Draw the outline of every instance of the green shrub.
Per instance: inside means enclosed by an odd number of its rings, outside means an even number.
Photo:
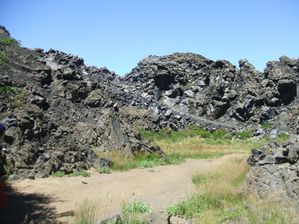
[[[124,203],[121,206],[121,213],[125,216],[131,215],[138,214],[150,213],[151,211],[151,210],[150,206],[145,203],[141,201],[132,201],[134,202]]]
[[[0,46],[7,46],[15,44],[15,45],[19,45],[19,43],[16,39],[8,37],[9,38],[0,38]]]
[[[266,121],[262,123],[261,126],[263,129],[270,129],[274,126],[273,125],[270,121]]]
[[[284,132],[280,132],[282,133],[279,133],[278,137],[279,141],[283,141],[282,142],[287,140],[289,138],[289,134]]]
[[[110,174],[111,172],[111,171],[110,167],[106,166],[102,167],[97,171],[101,174]]]
[[[165,140],[171,142],[177,142],[183,139],[198,136],[200,136],[204,138],[209,138],[213,137],[213,133],[210,132],[204,129],[194,126],[188,126],[188,127],[182,130],[178,131],[173,131],[170,129],[166,128],[162,129],[158,132],[150,131],[151,130],[146,130],[143,128],[139,128],[139,132],[142,138],[146,139],[150,141],[154,141]],[[219,135],[222,135],[227,133],[223,131],[215,131],[215,135],[214,138],[219,138]]]
[[[187,199],[187,200],[167,209],[167,211],[170,215],[183,216],[187,218],[192,218],[194,215],[202,213],[205,210],[212,208],[219,207],[219,203],[221,202],[214,197],[207,195],[196,194]]]
[[[5,52],[4,52],[0,50],[0,65],[4,63],[6,59],[6,56]]]
[[[0,95],[11,94],[20,94],[22,93],[24,89],[20,87],[12,86],[0,86]]]
[[[89,177],[91,174],[86,170],[82,170],[84,169],[76,171],[75,171],[72,173],[67,176],[78,176]]]
[[[226,138],[228,133],[226,130],[217,129],[217,131],[216,129],[213,133],[212,131],[212,137],[216,140],[222,140]]]
[[[235,137],[242,140],[245,140],[249,138],[253,137],[253,131],[251,130],[245,130],[247,131],[243,131],[235,132],[234,135]]]
[[[63,171],[55,171],[57,172],[52,172],[52,176],[57,177],[61,177],[65,176],[65,172]]]

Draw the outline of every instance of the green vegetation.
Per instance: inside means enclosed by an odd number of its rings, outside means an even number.
[[[142,153],[139,154],[135,156],[132,156],[128,158],[124,158],[124,154],[123,156],[122,153],[118,152],[119,153],[114,153],[113,152],[114,156],[112,156],[114,162],[111,168],[114,170],[122,170],[122,171],[135,168],[148,168],[160,165],[178,164],[184,161],[184,159],[179,155],[171,154],[173,155],[166,156],[162,156],[162,157],[156,154]],[[116,160],[115,154],[119,154],[117,159]]]
[[[124,203],[121,206],[121,215],[123,220],[122,220],[124,224],[144,224],[148,222],[145,221],[145,215],[151,213],[151,209],[146,203],[139,201],[132,201],[134,202]]]
[[[273,125],[270,121],[266,121],[262,123],[261,126],[263,129],[270,129],[274,126]]]
[[[69,174],[66,174],[65,171],[59,171],[61,170],[54,172],[52,172],[52,176],[54,177],[58,177],[69,176],[69,177],[78,176],[89,177],[91,174],[89,172],[85,170],[81,170],[75,171]]]
[[[145,203],[141,201],[132,201],[134,202],[127,203],[123,203],[121,207],[122,214],[138,214],[149,213],[151,212],[151,208]]]
[[[88,171],[81,169],[82,170],[77,170],[67,175],[70,176],[76,176],[89,177],[91,175]]]
[[[8,37],[6,38],[0,38],[0,46],[4,46],[17,45],[19,46],[20,44],[18,40],[17,42],[17,40],[13,38]]]
[[[227,222],[240,223],[291,223],[292,214],[289,212],[282,206],[272,202],[266,201],[261,201],[253,200],[252,197],[247,194],[242,186],[245,180],[245,176],[249,168],[245,160],[245,156],[240,154],[237,158],[227,162],[217,169],[206,174],[201,173],[193,177],[192,181],[198,188],[198,192],[184,201],[178,204],[168,208],[167,213],[193,219],[197,223],[204,223],[211,224]]]
[[[9,94],[19,94],[23,92],[23,88],[18,87],[14,86],[0,86],[0,95]]]
[[[5,52],[0,50],[0,65],[4,63],[6,59],[6,55]]]
[[[247,130],[245,131],[241,131],[234,133],[234,135],[237,139],[244,140],[248,139],[252,137],[253,137],[253,131],[251,130]]]
[[[221,157],[221,156],[234,153],[248,154],[252,148],[261,146],[266,143],[266,139],[260,139],[252,138],[252,131],[237,132],[237,134],[233,135],[223,130],[218,130],[211,132],[192,126],[180,131],[171,131],[167,129],[163,129],[159,132],[148,131],[141,128],[140,131],[142,138],[149,140],[153,144],[160,147],[164,153],[163,156],[155,154],[142,153],[132,156],[126,156],[121,151],[105,152],[96,152],[99,157],[109,158],[113,161],[112,170],[126,170],[134,168],[147,168],[161,165],[178,164],[183,162],[187,159],[208,159]]]
[[[284,132],[281,132],[280,134],[279,132],[278,139],[281,143],[282,142],[286,141],[289,137],[289,134]]]
[[[52,172],[52,176],[55,177],[62,177],[66,175],[64,171],[55,171],[57,172]]]
[[[234,133],[230,133],[226,130],[218,129],[212,132],[206,130],[195,126],[190,126],[185,129],[178,131],[172,131],[169,129],[163,129],[158,132],[154,132],[146,130],[143,128],[138,128],[142,138],[146,139],[152,142],[164,140],[170,142],[178,142],[182,140],[187,138],[198,137],[205,139],[207,143],[212,144],[216,144],[231,143],[229,142],[235,139],[240,140],[247,140],[253,137],[253,131],[251,130],[239,131]]]
[[[5,63],[5,62],[7,59],[7,53],[9,53],[9,51],[5,50],[5,47],[8,46],[18,46],[20,45],[18,41],[12,38],[8,37],[9,38],[0,38],[0,65]]]
[[[183,139],[192,137],[199,136],[206,139],[221,140],[227,139],[230,137],[229,136],[228,132],[224,130],[220,130],[220,129],[213,132],[210,132],[204,129],[193,126],[190,126],[186,128],[186,129],[178,131],[172,131],[169,129],[162,129],[158,132],[154,132],[143,129],[145,128],[140,128],[139,131],[142,137],[143,138],[148,140],[151,141],[168,140],[170,142],[177,142]]]
[[[102,167],[97,171],[101,174],[110,174],[111,172],[111,168],[107,166],[103,167]]]
[[[26,92],[24,88],[15,86],[0,86],[0,97],[9,97],[12,99],[11,102],[13,107],[17,107],[17,108],[21,107],[24,103],[25,98],[26,96]]]
[[[90,201],[89,200],[85,200],[82,204],[80,204],[76,211],[74,219],[74,223],[77,224],[96,224],[98,223],[96,211],[96,205]]]

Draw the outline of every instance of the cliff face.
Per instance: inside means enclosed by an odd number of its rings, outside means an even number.
[[[86,66],[82,58],[51,49],[47,53],[41,49],[28,49],[20,47],[16,41],[9,37],[9,32],[0,26],[0,119],[7,124],[9,140],[8,154],[15,164],[17,175],[24,177],[32,176],[45,177],[58,170],[63,170],[68,173],[74,170],[100,166],[94,149],[102,151],[121,150],[129,154],[142,151],[163,153],[159,149],[142,140],[138,132],[140,126],[154,130],[168,127],[173,130],[182,129],[191,123],[212,130],[224,128],[232,131],[245,128],[252,128],[257,136],[262,133],[260,124],[270,120],[274,132],[285,131],[296,133],[299,114],[299,109],[296,102],[299,73],[299,60],[282,57],[277,61],[269,62],[264,72],[258,72],[247,60],[240,60],[239,69],[226,60],[213,61],[192,53],[177,53],[166,56],[151,56],[142,60],[126,77],[120,77],[107,69]]]

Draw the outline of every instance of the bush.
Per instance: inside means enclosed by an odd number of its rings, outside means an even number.
[[[145,203],[141,201],[132,201],[134,202],[124,203],[121,206],[121,211],[123,222],[123,224],[144,224],[149,222],[144,221],[144,219],[145,217],[141,215],[147,214],[151,212],[151,210],[150,206]]]
[[[234,133],[234,136],[239,139],[241,140],[245,140],[249,138],[253,137],[253,131],[251,130],[247,130],[245,131],[241,131]]]
[[[91,174],[87,171],[82,169],[82,170],[75,171],[72,173],[67,176],[78,176],[89,177]]]
[[[273,125],[271,122],[267,121],[266,121],[262,123],[261,126],[263,129],[270,129],[274,126]]]
[[[145,203],[141,201],[132,201],[134,202],[124,203],[121,206],[121,213],[125,216],[131,215],[138,214],[150,213],[151,212],[151,208]]]
[[[104,167],[102,167],[97,171],[101,174],[110,174],[111,172],[111,171],[110,167],[106,166]]]
[[[61,177],[65,176],[65,172],[63,171],[55,171],[57,172],[52,172],[52,176],[55,177]]]
[[[23,88],[14,86],[0,86],[0,95],[11,94],[21,94],[23,92]]]
[[[9,46],[14,44],[16,45],[20,45],[18,41],[16,39],[8,37],[9,38],[0,38],[0,46]]]
[[[194,195],[188,199],[187,200],[167,209],[167,212],[171,215],[179,216],[183,216],[188,218],[192,218],[194,215],[202,213],[205,210],[212,208],[219,207],[219,202],[221,202],[214,197],[207,195],[195,194],[197,195]]]
[[[0,65],[4,63],[6,59],[6,56],[5,52],[4,52],[0,50]]]
[[[282,142],[287,140],[289,138],[289,134],[284,132],[280,132],[282,133],[279,133],[278,137],[279,141],[283,141]]]

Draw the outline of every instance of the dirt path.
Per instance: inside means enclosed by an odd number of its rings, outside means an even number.
[[[217,167],[229,159],[237,155],[228,155],[221,158],[210,160],[189,160],[179,165],[172,165],[143,169],[135,169],[124,172],[114,172],[110,174],[102,174],[94,173],[89,178],[79,177],[73,177],[51,178],[32,180],[25,180],[11,183],[13,188],[19,192],[29,194],[41,194],[49,196],[51,199],[48,206],[55,207],[58,213],[75,210],[77,204],[87,199],[89,199],[98,205],[99,217],[104,218],[113,216],[119,212],[120,206],[123,201],[141,200],[149,204],[155,212],[164,213],[166,208],[184,199],[194,192],[195,188],[192,182],[192,176],[199,172],[206,172]]]

